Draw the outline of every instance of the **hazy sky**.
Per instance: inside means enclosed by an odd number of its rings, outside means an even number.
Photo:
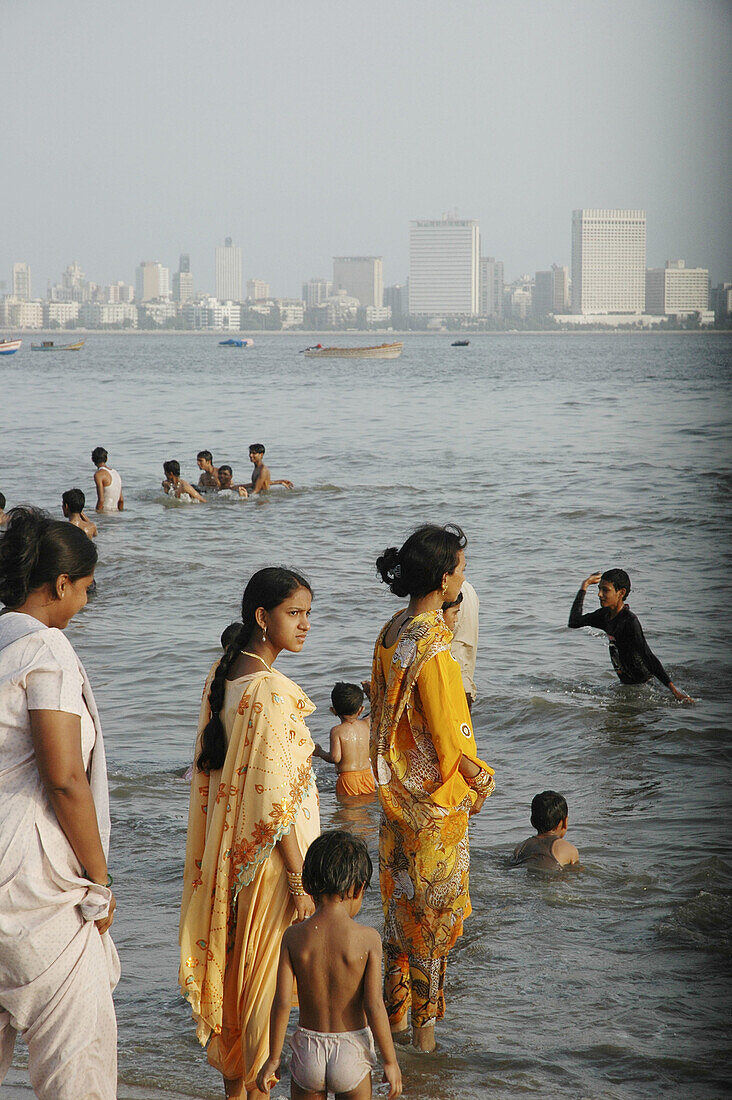
[[[570,261],[571,209],[578,207],[637,207],[647,210],[648,266],[676,257],[709,268],[714,282],[732,279],[730,179],[732,4],[727,0],[367,0],[63,0],[0,0],[2,138],[0,280],[11,281],[13,261],[29,261],[36,295],[75,258],[94,282],[134,281],[134,267],[145,258],[177,269],[179,252],[189,252],[196,289],[214,290],[214,248],[229,234],[243,250],[244,276],[265,278],[277,295],[297,294],[304,278],[331,277],[333,255],[382,254],[386,283],[405,281],[408,271],[408,222],[414,218],[438,218],[449,210],[480,221],[483,253],[504,260],[507,278]]]

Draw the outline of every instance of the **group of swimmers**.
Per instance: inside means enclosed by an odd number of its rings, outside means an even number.
[[[274,485],[281,485],[288,489],[293,489],[293,483],[287,479],[272,479],[271,472],[264,462],[265,446],[261,443],[251,443],[249,447],[249,460],[254,464],[250,481],[245,483],[234,483],[232,467],[228,464],[214,465],[212,452],[208,450],[199,451],[197,455],[197,465],[201,472],[196,486],[182,477],[179,460],[168,460],[163,463],[165,477],[162,483],[163,492],[179,499],[201,503],[206,503],[206,494],[222,492],[237,493],[242,499],[268,490]]]

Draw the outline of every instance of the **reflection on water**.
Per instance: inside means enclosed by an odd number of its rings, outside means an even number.
[[[281,562],[303,570],[314,586],[312,626],[304,652],[278,661],[318,704],[309,727],[321,742],[330,726],[329,695],[334,682],[368,677],[376,632],[398,604],[375,579],[375,556],[425,519],[461,522],[468,534],[468,573],[481,598],[481,639],[474,718],[481,753],[496,769],[497,791],[470,826],[472,915],[447,967],[447,1012],[434,1057],[400,1050],[407,1095],[415,1100],[500,1100],[527,1095],[592,1098],[718,1097],[724,1091],[732,884],[725,828],[729,815],[729,618],[724,590],[730,566],[728,500],[732,479],[721,443],[727,400],[729,338],[675,336],[476,338],[456,373],[442,338],[408,337],[399,364],[305,362],[287,337],[258,339],[234,383],[245,387],[252,368],[268,381],[235,401],[231,391],[196,386],[215,339],[92,336],[74,361],[0,363],[0,388],[9,407],[2,438],[9,461],[1,486],[10,504],[26,499],[57,511],[60,491],[76,484],[91,492],[90,448],[102,443],[124,478],[126,512],[99,518],[98,594],[69,630],[94,685],[105,728],[114,826],[111,866],[119,903],[115,934],[124,968],[118,992],[121,1100],[221,1096],[220,1078],[208,1068],[177,986],[177,929],[191,759],[202,686],[224,626],[237,617],[243,584],[255,568]],[[582,577],[613,564],[629,569],[633,583],[631,605],[675,682],[701,701],[682,709],[658,683],[630,690],[613,679],[604,638],[565,629],[569,607]],[[252,438],[263,438],[273,476],[292,478],[297,488],[256,500],[183,505],[160,494],[161,462],[175,456],[190,480],[198,449],[209,448],[243,476]],[[530,798],[547,787],[563,791],[570,806],[570,838],[580,850],[581,872],[539,877],[507,866],[507,854],[530,833]],[[323,827],[346,827],[363,836],[376,863],[378,815],[375,803],[338,805],[334,769],[316,764]],[[378,928],[382,911],[374,880],[361,917]],[[609,413],[602,380],[610,378],[622,396]],[[44,463],[26,462],[33,437],[43,440]],[[54,392],[54,422],[39,399]]]

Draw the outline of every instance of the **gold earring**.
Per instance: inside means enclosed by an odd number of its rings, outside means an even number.
[[[444,578],[442,583],[441,592],[442,596],[445,597],[447,590],[447,584],[448,586],[447,578]]]
[[[262,642],[266,641],[266,625],[264,625],[262,629]]]

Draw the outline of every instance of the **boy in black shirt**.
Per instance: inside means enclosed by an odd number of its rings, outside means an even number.
[[[655,676],[666,686],[680,702],[694,702],[689,696],[675,687],[659,660],[651,651],[645,639],[639,620],[624,602],[632,587],[627,573],[620,569],[612,569],[602,573],[594,573],[583,582],[576,596],[570,612],[568,627],[573,628],[588,626],[599,628],[608,634],[610,655],[614,668],[621,682],[628,684],[641,684]],[[598,584],[599,610],[583,615],[583,602],[588,586]]]

